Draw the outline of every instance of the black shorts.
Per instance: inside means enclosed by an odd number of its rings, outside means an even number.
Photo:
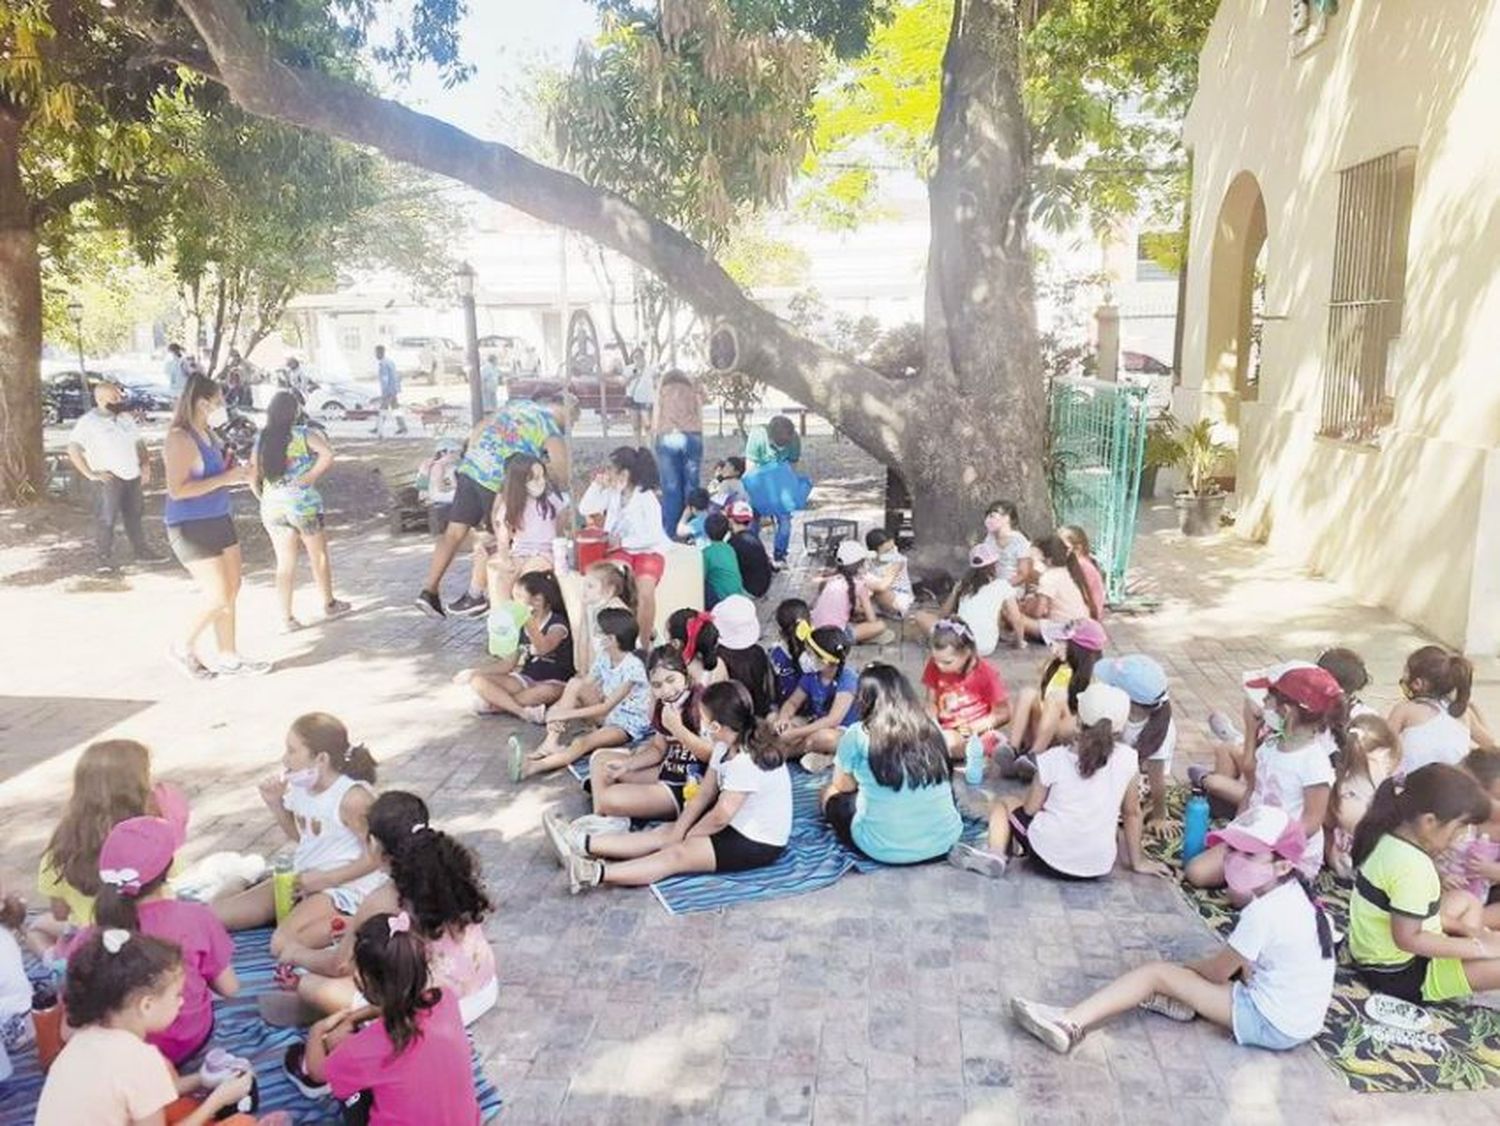
[[[489,531],[491,527],[491,513],[496,497],[495,492],[482,486],[473,479],[461,473],[456,476],[456,488],[449,514],[449,522]]]
[[[1076,875],[1057,870],[1036,853],[1029,839],[1027,831],[1034,815],[1028,813],[1021,807],[1010,813],[1009,819],[1012,832],[1011,841],[1018,851],[1027,858],[1029,867],[1039,874],[1064,881],[1087,882],[1097,878]]]
[[[216,558],[239,542],[232,518],[225,515],[186,521],[179,524],[167,526],[167,535],[171,549],[178,560],[185,565],[191,563]]]
[[[1428,970],[1429,958],[1422,956],[1415,956],[1403,966],[1389,968],[1365,966],[1355,963],[1354,967],[1357,977],[1372,990],[1417,1005],[1424,1005],[1423,991]]]
[[[738,872],[767,866],[775,862],[785,850],[785,846],[777,846],[750,839],[731,826],[727,826],[709,837],[715,855],[715,871],[719,873]]]

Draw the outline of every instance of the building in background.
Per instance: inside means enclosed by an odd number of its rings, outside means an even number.
[[[1223,0],[1200,57],[1199,86],[1184,129],[1195,169],[1179,416],[1212,418],[1237,449],[1238,528],[1343,581],[1355,596],[1389,607],[1450,643],[1481,654],[1500,651],[1500,268],[1500,0],[1387,0],[1334,4],[1324,0]]]

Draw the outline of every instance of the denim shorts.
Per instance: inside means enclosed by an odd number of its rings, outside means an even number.
[[[1232,1029],[1234,1040],[1242,1046],[1257,1047],[1274,1051],[1284,1051],[1300,1046],[1306,1039],[1287,1036],[1264,1018],[1254,1003],[1247,988],[1237,981],[1232,988]]]

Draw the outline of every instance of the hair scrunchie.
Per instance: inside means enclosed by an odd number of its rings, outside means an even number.
[[[713,618],[711,614],[705,611],[700,611],[686,623],[686,634],[687,638],[683,654],[684,662],[690,662],[696,657],[698,638],[704,626],[713,622]]]

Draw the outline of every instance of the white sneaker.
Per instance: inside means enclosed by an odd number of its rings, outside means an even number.
[[[568,824],[558,815],[549,811],[543,813],[542,822],[545,834],[560,865],[565,866],[569,863],[573,854],[572,838]]]
[[[816,774],[824,772],[833,766],[835,760],[833,755],[818,753],[805,753],[800,760],[803,769],[810,773]]]
[[[1139,1008],[1177,1022],[1186,1023],[1196,1020],[1198,1014],[1191,1006],[1180,1000],[1162,993],[1156,993],[1139,1004]]]
[[[979,848],[975,846],[961,842],[954,845],[947,854],[948,863],[961,870],[974,872],[989,878],[999,878],[1004,876],[1007,868],[1007,861],[1005,857]]]
[[[574,819],[568,827],[568,839],[573,850],[577,852],[584,852],[584,837],[615,833],[624,833],[630,831],[630,819],[626,817],[595,814],[587,814]]]
[[[570,858],[567,866],[569,878],[570,892],[575,895],[581,891],[596,887],[603,881],[603,863],[590,857],[574,853]]]
[[[1016,997],[1011,1000],[1012,1013],[1023,1028],[1056,1052],[1067,1055],[1083,1038],[1083,1031],[1062,1018],[1066,1010]]]

